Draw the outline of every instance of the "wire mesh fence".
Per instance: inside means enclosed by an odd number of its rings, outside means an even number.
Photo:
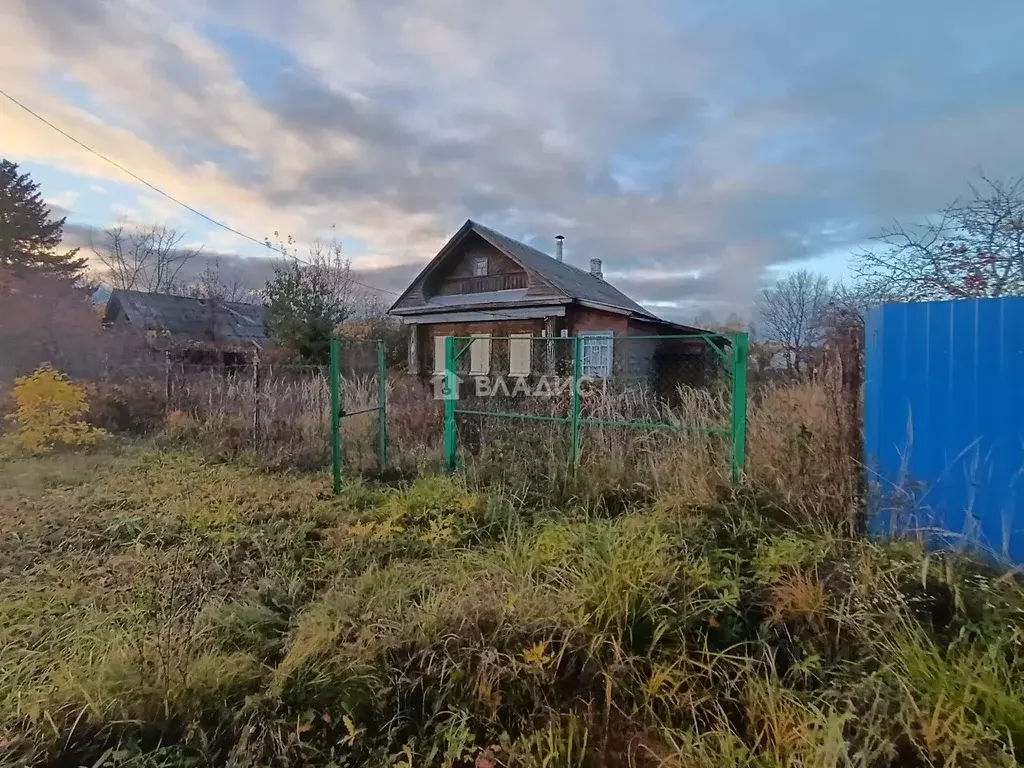
[[[375,339],[335,339],[330,365],[307,365],[276,361],[274,353],[246,350],[157,349],[154,340],[135,335],[98,335],[88,354],[41,343],[22,352],[9,377],[0,383],[0,401],[10,398],[11,378],[51,359],[90,391],[89,421],[109,431],[151,436],[201,447],[225,458],[251,452],[267,467],[333,468],[336,488],[342,475],[462,465],[501,478],[560,480],[591,469],[605,477],[648,478],[660,464],[730,471],[735,479],[744,461],[746,397],[746,334],[655,336],[591,333],[569,338],[523,334],[446,337],[432,362],[437,375],[426,379],[389,369],[384,343]]]
[[[358,473],[366,470],[370,461],[375,460],[378,469],[385,470],[388,464],[387,420],[386,410],[388,377],[384,345],[382,341],[355,339],[334,339],[331,343],[330,377],[332,400],[331,410],[332,420],[331,444],[334,486],[336,493],[340,488],[342,469]]]
[[[715,465],[737,477],[744,460],[746,397],[745,368],[747,335],[700,334],[665,336],[614,335],[602,332],[569,337],[536,337],[531,335],[450,337],[446,341],[442,394],[446,404],[445,461],[452,468],[462,460],[497,471],[538,472],[551,476],[589,466],[633,468],[665,458]]]
[[[389,375],[385,341],[343,338],[332,341],[330,375],[332,401],[329,412],[334,415],[330,435],[334,488],[339,489],[343,477],[374,473],[405,472],[419,467],[428,462],[439,463],[443,409],[441,401],[434,398],[430,383],[416,378]]]

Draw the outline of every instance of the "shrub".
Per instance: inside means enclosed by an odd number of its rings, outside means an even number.
[[[15,423],[16,429],[3,437],[3,449],[17,453],[37,454],[51,451],[57,445],[77,446],[94,444],[107,435],[105,431],[87,424],[82,418],[89,408],[85,388],[73,382],[63,373],[43,363],[33,374],[16,379],[13,394],[17,407],[14,413],[7,416],[7,420]]]
[[[125,433],[137,435],[145,435],[159,431],[166,423],[167,405],[166,400],[158,385],[151,381],[137,380],[129,384],[115,383],[94,384],[90,388],[90,405],[86,420],[91,424],[112,433]]]

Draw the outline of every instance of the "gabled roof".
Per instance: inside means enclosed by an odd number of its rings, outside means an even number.
[[[230,344],[268,346],[269,342],[266,327],[266,307],[238,302],[226,302],[125,290],[113,290],[106,304],[105,318],[108,322],[115,319],[119,311],[124,313],[129,324],[136,329],[165,333],[176,339],[198,342],[213,342]]]
[[[657,318],[605,280],[573,265],[558,260],[539,250],[471,220],[469,222],[475,232],[524,267],[539,274],[570,298],[581,301],[588,301],[609,306],[652,318]]]
[[[468,235],[475,233],[525,269],[534,273],[547,282],[567,300],[586,302],[622,311],[656,322],[665,322],[648,311],[603,279],[573,265],[560,261],[541,251],[472,220],[468,220],[427,265],[392,307],[393,310],[421,279],[442,263]]]

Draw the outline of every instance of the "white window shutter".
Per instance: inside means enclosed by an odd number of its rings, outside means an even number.
[[[510,360],[509,374],[513,376],[529,376],[531,372],[532,334],[526,333],[511,334],[509,342]]]
[[[473,339],[470,351],[470,375],[486,375],[489,373],[490,355],[490,334],[473,334]]]
[[[434,336],[434,373],[443,373],[445,370],[445,336]]]

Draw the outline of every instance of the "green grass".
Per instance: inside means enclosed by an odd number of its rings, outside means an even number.
[[[908,543],[880,544],[794,526],[776,504],[762,513],[757,494],[744,492],[697,508],[680,498],[557,509],[469,486],[463,478],[425,477],[399,489],[354,483],[332,499],[325,476],[266,472],[236,464],[211,464],[187,453],[129,449],[0,463],[0,765],[182,766],[720,766],[1012,765],[1024,755],[1024,590],[1018,577],[997,575],[964,559],[922,552]]]

